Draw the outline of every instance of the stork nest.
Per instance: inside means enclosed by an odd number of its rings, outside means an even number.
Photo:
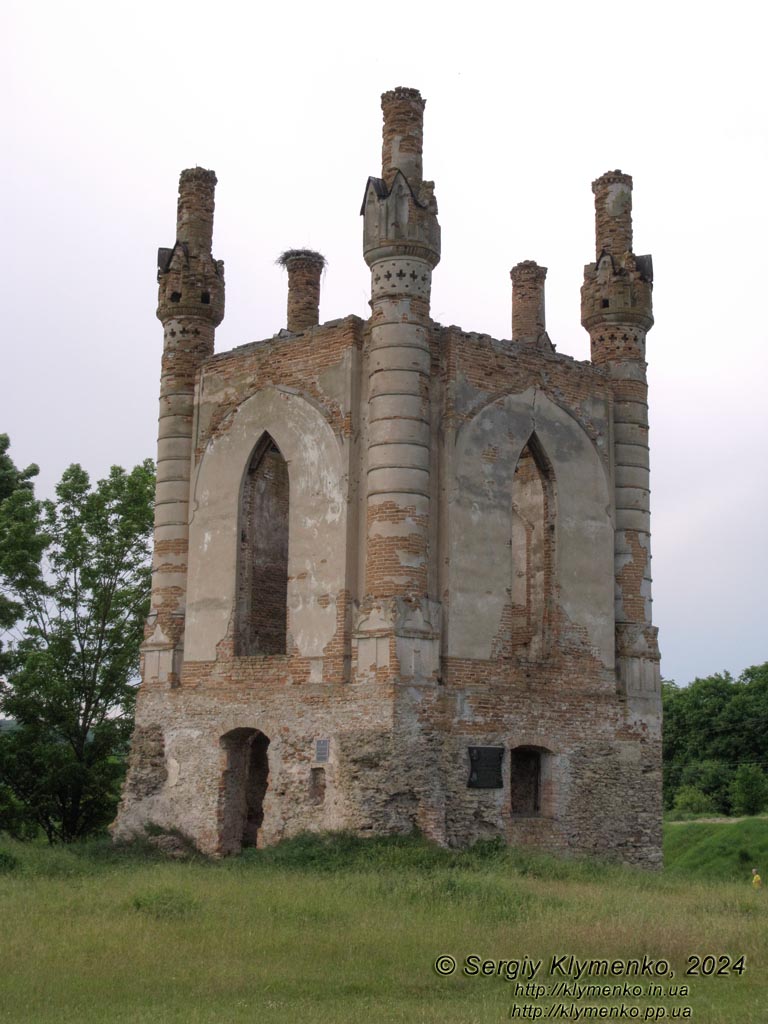
[[[302,259],[319,265],[324,269],[327,265],[327,259],[320,253],[310,249],[289,249],[280,254],[275,263],[285,269],[290,262],[296,259]]]

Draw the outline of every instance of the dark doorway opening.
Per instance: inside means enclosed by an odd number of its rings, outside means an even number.
[[[226,757],[221,790],[221,852],[225,854],[238,853],[245,847],[260,846],[259,835],[263,822],[263,802],[269,783],[268,747],[270,742],[268,737],[257,729],[241,728],[232,730],[222,737],[221,745]]]
[[[541,814],[541,793],[542,755],[539,749],[532,747],[516,747],[511,752],[510,784],[511,788],[511,806],[512,814],[518,816],[537,816]]]

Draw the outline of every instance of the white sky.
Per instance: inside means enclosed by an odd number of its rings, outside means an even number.
[[[766,480],[768,315],[763,307],[768,168],[764,31],[758,22],[759,4],[742,2],[526,3],[422,3],[326,3],[247,4],[169,0],[4,0],[0,21],[2,228],[4,350],[0,380],[0,432],[10,432],[15,462],[41,464],[39,494],[49,495],[66,465],[78,460],[95,477],[154,455],[162,329],[154,317],[156,248],[173,244],[178,173],[195,164],[215,169],[219,178],[213,254],[227,263],[226,317],[217,334],[217,351],[269,336],[285,325],[286,280],[273,261],[284,248],[311,246],[328,257],[320,320],[367,313],[369,275],[362,258],[359,208],[367,176],[380,173],[381,92],[397,85],[417,87],[426,98],[424,175],[436,181],[444,254],[434,277],[432,314],[437,321],[501,337],[510,336],[510,267],[525,258],[547,265],[547,327],[560,353],[589,358],[588,337],[580,325],[579,292],[584,264],[594,258],[592,179],[615,167],[634,175],[635,252],[654,255],[656,328],[649,334],[654,604],[666,677],[682,682],[726,668],[734,673],[768,659],[766,620]]]

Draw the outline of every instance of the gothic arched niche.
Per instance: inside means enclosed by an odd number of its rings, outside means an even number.
[[[614,667],[614,543],[611,487],[607,467],[594,441],[574,416],[533,386],[522,393],[503,396],[486,404],[457,432],[455,448],[446,450],[447,516],[443,589],[451,595],[444,619],[445,655],[452,657],[486,660],[505,656],[530,658],[522,645],[515,649],[511,642],[512,605],[523,602],[511,596],[513,577],[511,525],[522,535],[526,531],[522,518],[515,527],[515,503],[520,511],[529,502],[535,507],[545,495],[547,513],[537,517],[555,528],[544,546],[543,575],[551,574],[543,605],[544,639],[553,648],[576,629],[587,647],[608,668]],[[535,559],[523,577],[527,593],[529,579],[533,598],[530,608],[533,621],[537,622],[537,580],[542,581]],[[526,465],[535,481],[525,501],[513,498],[513,490],[521,489]],[[527,446],[532,462],[526,457],[515,480],[522,452]]]
[[[555,518],[554,472],[534,431],[520,453],[512,480],[511,561],[509,642],[513,653],[519,653],[532,660],[542,657],[548,651],[547,637],[552,612]]]
[[[236,653],[240,656],[286,654],[287,622],[289,487],[288,465],[279,448],[270,435],[266,432],[257,444],[245,475],[240,499],[238,565]]]

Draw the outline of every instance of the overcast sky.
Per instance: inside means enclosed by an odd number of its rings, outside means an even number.
[[[285,248],[310,246],[328,257],[320,321],[368,312],[369,274],[362,258],[359,209],[367,176],[380,173],[381,92],[398,85],[417,87],[426,98],[424,171],[436,184],[443,238],[443,259],[434,276],[432,315],[438,321],[502,338],[511,336],[509,268],[526,258],[547,266],[547,327],[560,353],[589,359],[588,334],[580,327],[579,292],[584,264],[594,258],[592,179],[616,167],[634,176],[635,253],[654,255],[656,325],[649,336],[654,619],[660,630],[663,675],[679,682],[768,660],[766,518],[768,312],[765,305],[768,158],[764,35],[754,3],[534,3],[410,4],[277,3],[3,0],[1,33],[4,334],[0,431],[10,433],[16,464],[40,463],[39,493],[47,497],[66,466],[77,460],[95,477],[154,455],[162,330],[156,318],[156,248],[174,244],[178,173],[195,164],[216,170],[218,182],[213,254],[227,265],[226,317],[217,334],[217,351],[270,336],[285,325],[286,281],[273,260]]]

